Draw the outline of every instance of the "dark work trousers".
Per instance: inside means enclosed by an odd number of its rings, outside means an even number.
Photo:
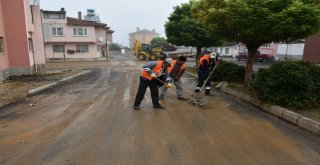
[[[151,95],[153,106],[160,106],[159,99],[159,91],[156,79],[153,79],[149,80],[141,76],[140,77],[140,81],[138,90],[136,96],[134,104],[135,107],[139,107],[143,99],[147,88],[149,87],[151,94]]]
[[[197,89],[200,89],[201,88],[208,77],[209,76],[209,72],[207,71],[198,71],[198,80]],[[211,85],[211,81],[209,80],[208,80],[205,85],[205,87],[209,87],[210,90]]]

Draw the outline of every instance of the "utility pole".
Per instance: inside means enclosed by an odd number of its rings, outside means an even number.
[[[108,62],[109,58],[108,45],[108,36],[107,38],[108,34],[108,27],[105,28],[106,30],[105,42],[106,46],[105,50],[106,52],[106,59]]]

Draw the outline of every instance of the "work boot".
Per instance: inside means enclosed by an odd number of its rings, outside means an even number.
[[[205,91],[205,95],[212,95],[210,93],[210,89],[206,89]]]
[[[134,110],[140,110],[139,106],[134,106]]]
[[[167,109],[165,107],[159,104],[159,105],[154,106],[155,109]]]
[[[186,100],[186,98],[182,96],[178,96],[177,99],[180,100]]]

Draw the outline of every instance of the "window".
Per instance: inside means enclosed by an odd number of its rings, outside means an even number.
[[[0,53],[4,53],[4,38],[2,37],[0,37]]]
[[[88,45],[77,45],[76,51],[79,52],[89,52],[89,50]]]
[[[229,53],[229,48],[225,48],[225,54],[228,55]]]
[[[33,51],[33,43],[32,38],[28,38],[28,42],[29,46],[28,44],[29,48],[29,51]]]
[[[65,46],[63,45],[53,45],[53,52],[65,52]]]
[[[52,35],[55,36],[63,36],[63,28],[55,27],[53,27],[52,30]]]
[[[269,48],[270,47],[270,43],[266,43],[268,44],[264,44],[263,47]]]
[[[85,28],[73,28],[73,35],[76,36],[88,36],[87,31],[87,29]]]

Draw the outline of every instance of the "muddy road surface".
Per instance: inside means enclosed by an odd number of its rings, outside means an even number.
[[[146,94],[139,111],[133,110],[133,103],[137,91],[139,72],[146,61],[138,61],[130,54],[111,56],[110,61],[74,62],[64,62],[52,64],[48,64],[49,69],[66,69],[73,68],[92,69],[91,73],[27,98],[23,101],[11,105],[0,110],[0,164],[125,164],[140,165],[144,164],[157,165],[179,164],[184,165],[241,164],[247,165],[252,164],[266,165],[275,164],[284,164],[311,165],[320,164],[320,137],[306,131],[253,107],[221,93],[215,92],[215,96],[208,96],[203,98],[207,105],[204,109],[192,105],[192,101],[183,101],[177,100],[174,91],[169,92],[166,97],[161,103],[166,106],[165,110],[153,109],[149,90]],[[197,80],[186,76],[182,78],[186,88],[193,91]]]

